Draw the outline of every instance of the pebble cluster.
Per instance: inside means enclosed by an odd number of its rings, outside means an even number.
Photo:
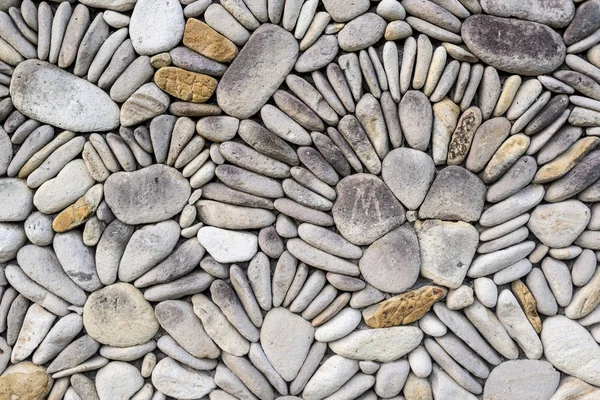
[[[483,400],[600,400],[600,80],[600,0],[90,0],[64,1],[0,0],[0,400],[326,399]]]

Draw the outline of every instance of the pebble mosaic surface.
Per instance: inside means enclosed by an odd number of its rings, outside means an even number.
[[[161,400],[165,399],[320,400],[600,400],[600,62],[600,0],[88,0],[64,1],[0,0],[0,400]]]

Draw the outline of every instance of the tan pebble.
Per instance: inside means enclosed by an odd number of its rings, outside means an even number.
[[[206,102],[213,94],[217,86],[217,81],[213,78],[209,76],[192,72],[176,67],[167,67],[157,70],[154,76],[154,81],[156,85],[166,92],[177,98],[195,103],[199,103]]]
[[[535,299],[525,284],[521,280],[517,280],[512,282],[511,287],[512,291],[523,310],[527,318],[532,325],[534,329],[538,334],[541,333],[542,327],[542,323],[537,311],[537,304]]]
[[[190,18],[187,22],[184,31],[183,42],[185,46],[207,57],[219,62],[230,62],[237,56],[238,50],[234,43],[216,31],[208,25],[194,18]]]

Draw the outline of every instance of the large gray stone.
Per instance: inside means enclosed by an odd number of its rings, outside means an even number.
[[[0,204],[3,204],[0,208],[0,221],[5,222],[13,222],[25,220],[33,210],[33,191],[27,186],[26,181],[16,178],[5,178],[0,180]]]
[[[485,199],[486,188],[482,181],[475,175],[469,171],[461,167],[455,166],[448,166],[438,173],[424,201],[419,210],[419,218],[424,219],[461,220],[470,222],[478,220],[482,212]]]
[[[531,214],[528,226],[534,235],[544,244],[552,248],[562,248],[571,245],[575,240],[584,230],[591,218],[591,213],[589,208],[584,204],[577,200],[570,200],[562,202],[538,205]]]
[[[152,382],[155,388],[166,395],[180,399],[197,399],[203,397],[216,388],[213,378],[205,372],[195,370],[189,367],[181,365],[170,357],[166,357],[159,362],[152,371]]]
[[[191,193],[191,188],[188,182],[179,171],[165,165],[158,164],[133,172],[119,172],[112,175],[106,180],[104,187],[106,201],[117,218],[121,221],[132,225],[159,222],[170,218],[179,213],[187,203]]]
[[[171,50],[180,42],[183,36],[185,21],[181,5],[178,1],[162,0],[137,0],[130,21],[129,30],[133,46],[137,53],[141,55],[151,55]]]
[[[454,289],[458,288],[462,284],[479,243],[479,236],[477,230],[470,224],[461,221],[455,222],[435,220],[416,221],[415,228],[419,241],[421,264],[421,274],[435,283]]]
[[[379,41],[383,37],[386,25],[385,20],[375,13],[366,13],[354,19],[346,24],[338,34],[338,41],[341,49],[350,52],[365,49]]]
[[[384,183],[377,177],[367,174],[355,174],[341,180],[337,185],[338,196],[332,210],[335,225],[344,238],[357,245],[369,245],[388,232],[402,224],[405,219],[403,207]]]
[[[15,70],[11,79],[10,92],[14,106],[21,112],[31,118],[60,128],[77,132],[108,131],[119,127],[119,108],[105,92],[93,84],[51,64],[40,60],[28,60],[19,64]]]
[[[217,102],[226,114],[239,118],[248,118],[256,113],[279,87],[295,64],[299,52],[297,42],[291,33],[277,26],[269,24],[265,24],[255,30],[244,47],[224,74],[217,88]]]
[[[365,251],[359,263],[359,267],[364,279],[375,288],[390,293],[403,293],[414,284],[419,276],[420,262],[419,246],[415,232],[409,224],[406,224],[388,233],[370,245]]]
[[[555,70],[563,63],[566,53],[566,48],[560,35],[547,26],[534,22],[477,14],[466,19],[462,25],[461,34],[464,41],[470,51],[483,61],[502,71],[524,75],[539,75],[549,73]]]
[[[260,334],[260,341],[265,353],[271,364],[284,380],[288,381],[292,381],[296,376],[308,354],[311,345],[313,341],[315,330],[308,321],[284,308],[274,308],[267,313],[264,320]]]
[[[485,383],[483,398],[485,400],[510,400],[519,398],[530,400],[548,400],[559,386],[560,374],[552,365],[546,361],[530,360],[514,360],[504,362],[492,370]]]
[[[556,28],[562,28],[569,24],[575,15],[575,7],[573,1],[569,0],[554,0],[550,1],[540,0],[530,0],[526,1],[516,0],[481,0],[481,6],[486,14],[502,17],[514,17],[544,24]]]
[[[400,201],[404,206],[411,210],[417,209],[421,204],[426,195],[433,180],[435,171],[435,166],[433,160],[424,152],[407,148],[399,148],[390,152],[384,159],[382,163],[382,177],[384,181],[393,193]]]

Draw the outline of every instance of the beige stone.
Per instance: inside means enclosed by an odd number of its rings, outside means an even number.
[[[94,292],[89,296],[84,306],[83,315],[83,323],[88,335],[103,344],[112,346],[123,347],[133,346],[145,343],[155,335],[159,328],[159,324],[154,314],[154,309],[145,299],[140,291],[132,285],[125,283],[117,283]]]
[[[468,153],[475,134],[482,121],[482,114],[480,109],[476,107],[471,107],[463,113],[455,129],[450,142],[448,150],[447,165],[460,165],[466,157]]]
[[[542,323],[537,311],[537,304],[535,299],[525,284],[521,280],[517,280],[512,282],[511,287],[512,291],[523,310],[527,318],[532,325],[535,330],[538,334],[542,331]]]
[[[94,214],[102,199],[103,191],[102,185],[96,185],[91,188],[80,198],[76,202],[59,213],[55,218],[52,223],[53,230],[56,232],[66,232],[75,228],[85,223]]]
[[[183,41],[185,46],[207,57],[219,62],[230,62],[237,56],[238,50],[234,43],[216,31],[208,25],[194,18],[187,19],[187,21],[184,32]]]
[[[532,183],[546,183],[557,179],[563,176],[568,172],[582,159],[591,151],[597,147],[600,142],[600,138],[596,137],[586,137],[579,140],[574,144],[564,153],[559,156],[549,163],[541,167],[537,172]]]
[[[166,67],[157,70],[154,76],[154,83],[164,91],[177,98],[194,103],[202,103],[207,101],[212,96],[217,86],[217,80],[207,75],[192,72],[176,67]]]
[[[530,138],[523,134],[517,134],[508,138],[500,147],[496,152],[480,176],[483,181],[488,184],[500,178],[526,151],[530,143]]]
[[[0,399],[5,400],[43,400],[52,388],[53,380],[46,372],[45,368],[36,365],[30,362],[21,362],[8,368],[0,377]]]
[[[446,295],[447,291],[445,288],[434,286],[425,286],[418,289],[400,294],[382,302],[375,306],[369,308],[363,312],[363,316],[367,325],[373,328],[383,328],[413,323],[418,320],[430,310],[434,303]]]

